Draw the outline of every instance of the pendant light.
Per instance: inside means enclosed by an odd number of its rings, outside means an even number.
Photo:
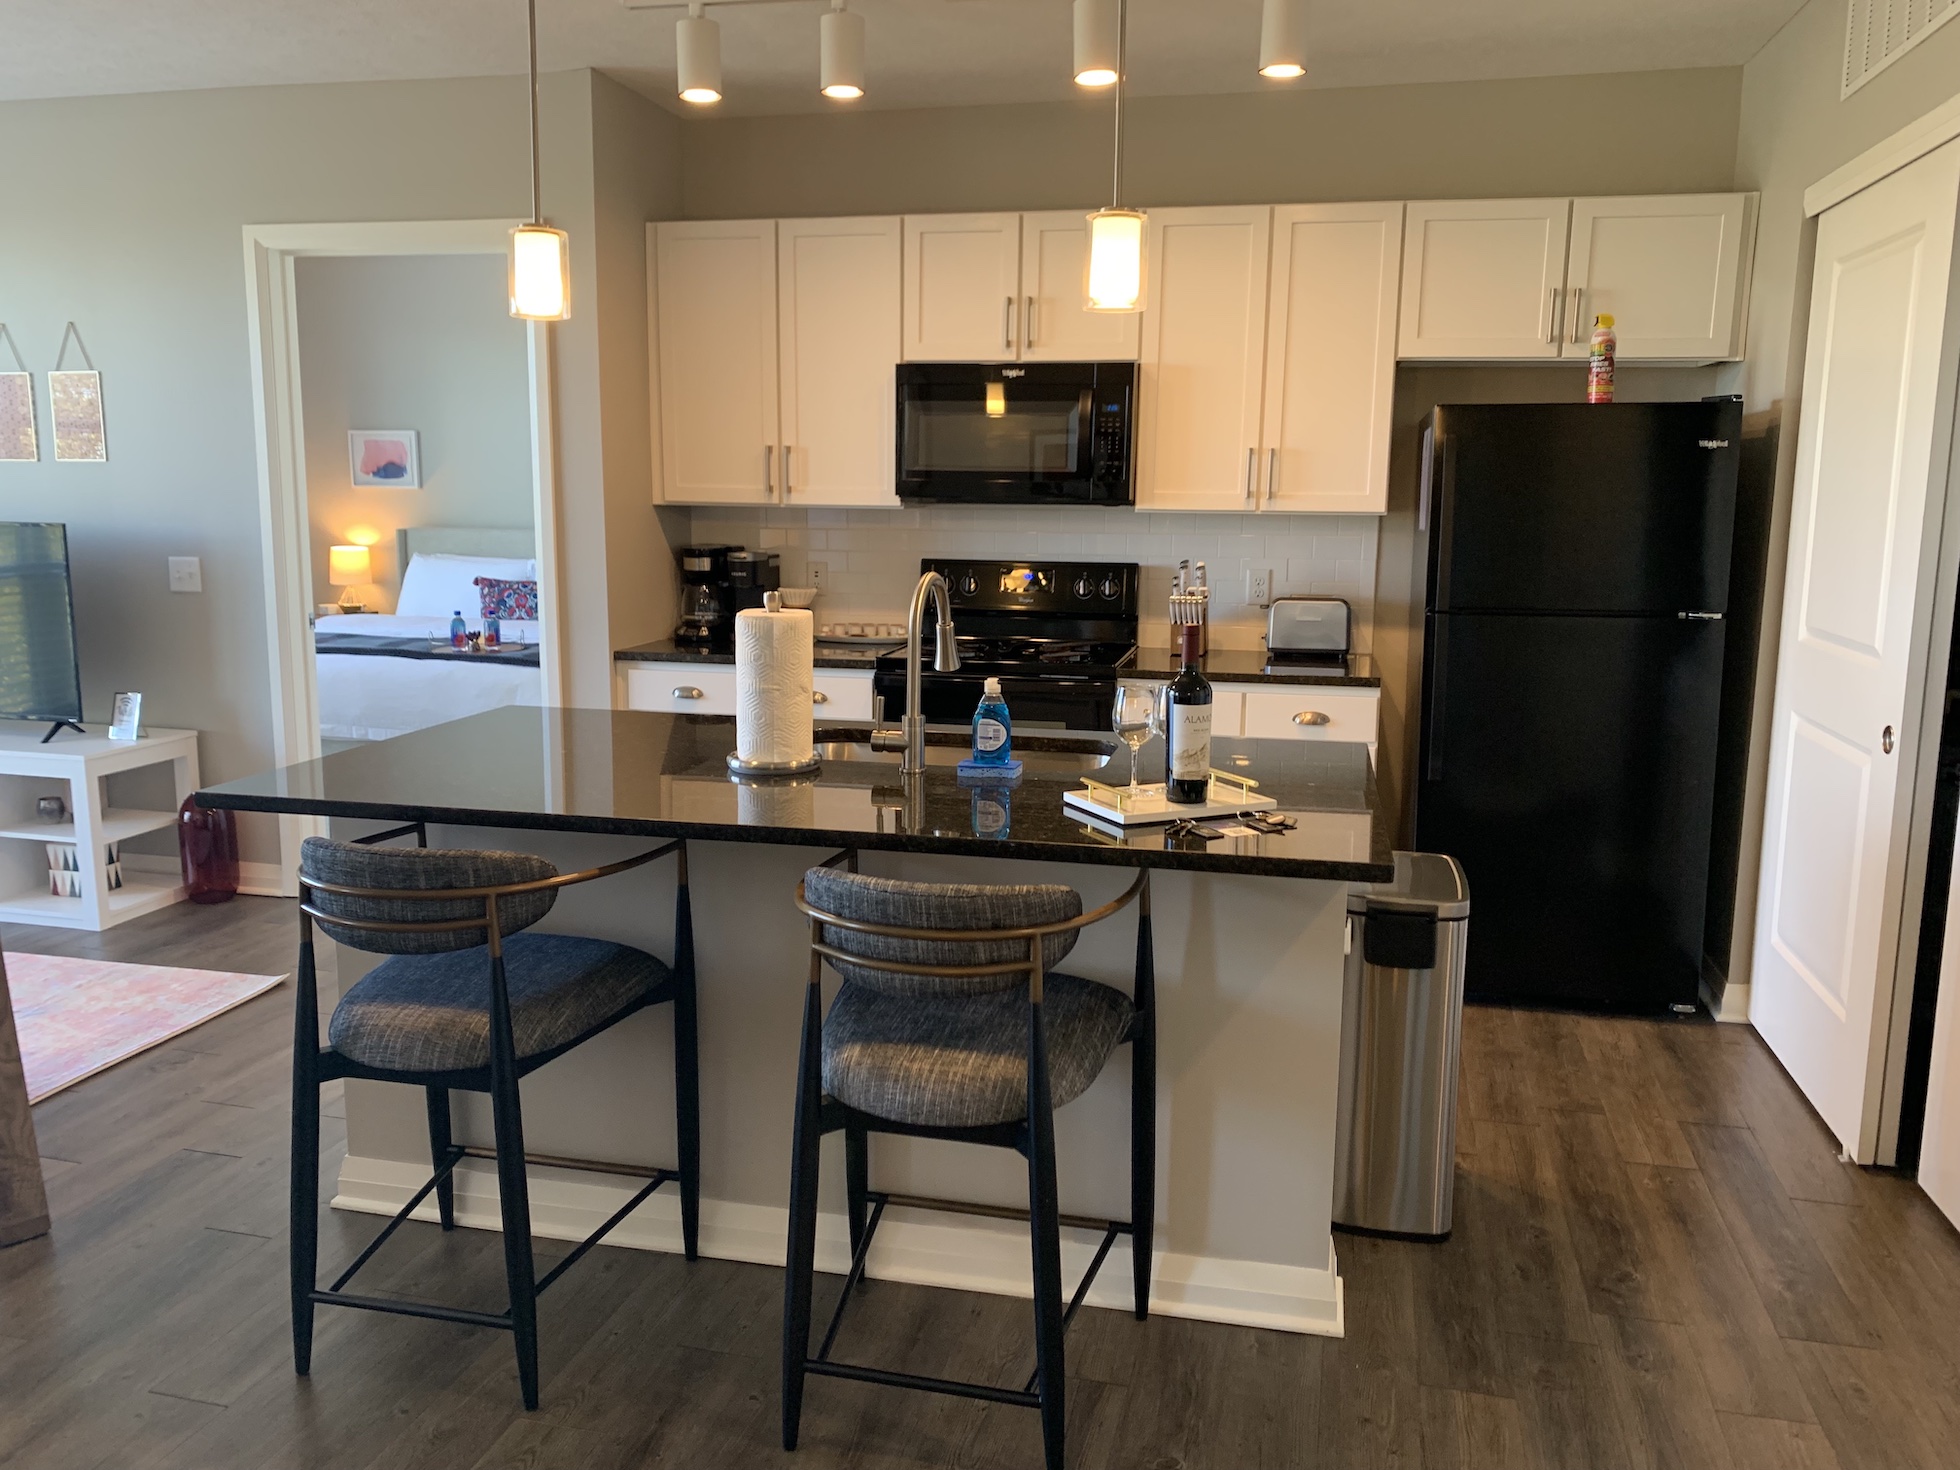
[[[1116,0],[1073,0],[1074,80],[1083,87],[1098,88],[1114,84],[1118,77],[1116,50]]]
[[[510,316],[535,321],[559,321],[569,318],[569,269],[568,234],[543,224],[539,148],[536,0],[527,0],[531,183],[533,208],[530,222],[516,227],[511,233],[509,272]]]
[[[1112,205],[1088,215],[1090,237],[1086,275],[1086,310],[1113,313],[1136,312],[1142,310],[1145,216],[1141,212],[1123,208],[1120,203],[1123,160],[1122,137],[1122,107],[1126,61],[1126,0],[1116,0],[1117,20],[1115,98],[1115,124]]]
[[[689,4],[689,13],[678,21],[676,42],[678,94],[680,100],[699,105],[714,104],[722,99],[722,77],[719,24],[704,15],[701,0]]]
[[[832,8],[822,16],[820,23],[820,88],[823,96],[837,100],[854,100],[864,96],[865,23],[862,16],[846,9],[844,0],[832,0]]]
[[[1305,74],[1307,57],[1306,0],[1264,0],[1262,19],[1259,71],[1262,76],[1274,79],[1297,79]]]

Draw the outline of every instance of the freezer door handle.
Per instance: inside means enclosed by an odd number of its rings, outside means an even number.
[[[1427,750],[1425,778],[1431,782],[1441,780],[1444,730],[1443,714],[1447,665],[1448,625],[1446,618],[1435,618],[1433,622],[1427,655],[1433,669],[1429,679],[1429,699],[1425,719]]]

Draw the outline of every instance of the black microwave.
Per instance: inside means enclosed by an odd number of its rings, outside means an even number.
[[[1137,368],[1134,362],[1035,362],[1027,363],[900,363],[896,370],[896,493],[902,502],[913,504],[1028,504],[1131,505],[1134,499],[1132,450]]]

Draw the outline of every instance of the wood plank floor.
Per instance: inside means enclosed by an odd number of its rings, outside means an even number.
[[[1479,1009],[1466,1016],[1456,1235],[1441,1247],[1341,1237],[1349,1335],[1334,1341],[1085,1309],[1070,1337],[1072,1466],[1244,1470],[1248,1467],[1721,1467],[1744,1470],[1955,1466],[1960,1453],[1960,1238],[1907,1179],[1850,1168],[1777,1064],[1748,1028]],[[811,1383],[801,1451],[785,1457],[776,1438],[780,1274],[764,1268],[600,1248],[543,1302],[543,1409],[523,1414],[504,1336],[408,1319],[322,1310],[312,1379],[291,1375],[284,1273],[285,1141],[290,991],[283,988],[35,1108],[56,1224],[52,1237],[0,1252],[0,1464],[43,1470],[461,1470],[465,1467],[794,1466],[807,1470],[1039,1464],[1031,1413],[823,1380]],[[876,1283],[846,1328],[845,1352],[930,1373],[1018,1378],[1032,1357],[1024,1303]],[[12,948],[270,972],[291,967],[291,906],[244,898],[220,909],[176,908],[100,936],[5,926],[0,941]],[[373,1287],[501,1308],[501,1257],[494,1235],[411,1225],[378,1259]],[[322,1260],[346,1259],[374,1222],[328,1215]],[[330,1182],[343,1142],[328,1119],[321,1167]]]

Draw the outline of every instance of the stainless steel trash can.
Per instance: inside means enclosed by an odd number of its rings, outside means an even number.
[[[1440,1240],[1451,1232],[1459,1054],[1469,896],[1463,872],[1453,858],[1438,854],[1396,852],[1394,881],[1353,887],[1349,895],[1333,1219],[1337,1226],[1399,1236]]]

